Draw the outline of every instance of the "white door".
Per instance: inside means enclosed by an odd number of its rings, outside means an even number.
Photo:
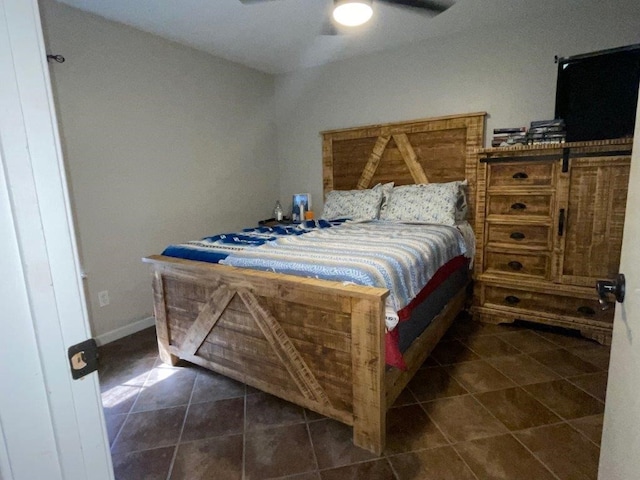
[[[638,268],[640,264],[640,104],[637,113],[634,143],[621,258],[620,272],[626,276],[626,293],[624,302],[616,307],[604,422],[599,474],[600,480],[628,480],[640,478],[640,272]]]
[[[0,0],[0,198],[0,399],[0,478],[4,480],[113,480],[110,454],[100,400],[97,372],[79,380],[72,380],[66,354],[67,348],[90,337],[73,228],[42,36],[37,0]]]

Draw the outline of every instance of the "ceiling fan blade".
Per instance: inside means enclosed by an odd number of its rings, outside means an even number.
[[[454,2],[450,0],[377,0],[381,2],[400,7],[405,7],[431,11],[439,13],[443,12],[453,5]]]

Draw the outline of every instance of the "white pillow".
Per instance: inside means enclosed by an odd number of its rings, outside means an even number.
[[[335,190],[328,193],[325,202],[323,212],[321,218],[328,220],[347,218],[360,221],[367,220],[373,220],[378,218],[379,210],[383,194],[382,188],[373,188],[375,189],[341,191]]]
[[[444,183],[437,183],[410,185],[395,187],[390,196],[387,208],[380,216],[381,220],[408,222],[428,223],[454,226],[457,218],[456,209],[462,188],[466,184],[466,180]]]

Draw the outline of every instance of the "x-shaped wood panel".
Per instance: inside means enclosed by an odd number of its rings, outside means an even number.
[[[244,289],[233,291],[220,284],[214,291],[187,332],[185,339],[180,349],[182,354],[186,356],[196,355],[198,350],[213,329],[235,295],[239,297],[247,308],[259,329],[277,357],[289,374],[303,396],[323,405],[332,406],[326,393],[276,318],[261,304],[259,300],[251,291]]]
[[[384,152],[391,138],[394,140],[415,183],[418,184],[425,184],[430,182],[424,170],[418,161],[417,156],[406,134],[402,133],[391,136],[379,136],[364,168],[357,185],[357,189],[365,189],[370,187],[372,179],[379,165]]]

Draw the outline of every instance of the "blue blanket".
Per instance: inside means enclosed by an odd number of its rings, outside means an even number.
[[[218,263],[232,253],[236,253],[248,248],[254,248],[283,237],[302,235],[315,230],[328,228],[342,224],[343,221],[310,220],[300,224],[282,225],[271,227],[246,228],[240,232],[222,234],[206,237],[200,240],[187,242],[168,246],[161,254],[166,256],[213,263]]]

